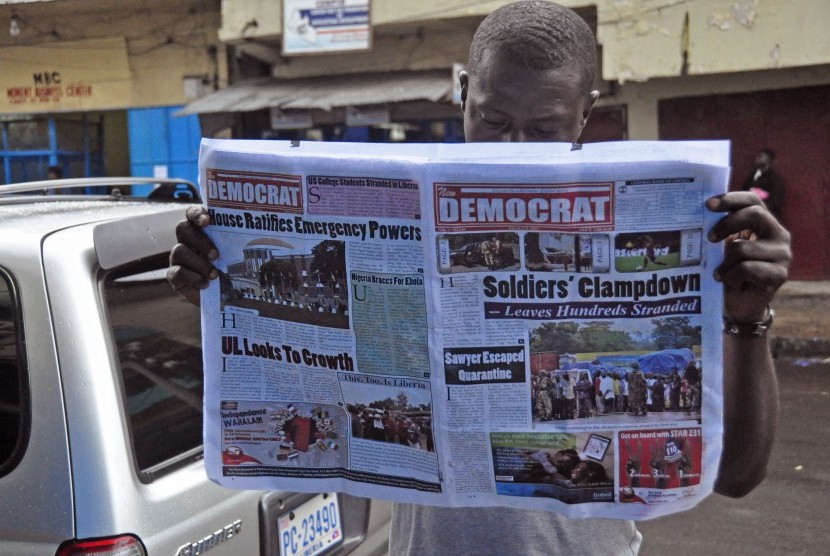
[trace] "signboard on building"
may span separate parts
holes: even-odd
[[[310,129],[313,125],[312,117],[310,110],[301,109],[287,110],[283,110],[279,108],[270,108],[270,115],[271,129],[275,130],[294,129]]]
[[[390,122],[390,118],[388,106],[384,104],[377,104],[375,105],[351,106],[346,106],[346,114],[345,121],[347,126],[354,127],[368,126],[386,124]]]
[[[371,49],[370,0],[283,0],[283,11],[282,54],[286,56],[305,54],[318,54]]]
[[[65,111],[83,111],[129,107],[131,96],[131,77],[125,38],[100,39],[4,48],[0,66],[0,113],[35,113]]]

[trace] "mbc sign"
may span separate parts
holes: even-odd
[[[46,72],[34,73],[33,76],[34,83],[37,85],[44,85],[61,84],[61,77],[60,72],[54,71],[50,72],[48,71]]]

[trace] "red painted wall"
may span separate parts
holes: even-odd
[[[830,158],[830,87],[822,86],[739,94],[680,98],[661,101],[659,105],[659,136],[663,140],[708,139],[729,139],[732,143],[732,189],[737,189],[752,170],[755,153],[764,148],[770,148],[776,153],[775,168],[785,181],[786,193],[782,214],[783,224],[792,232],[794,257],[790,279],[813,280],[830,280]]]
[[[625,105],[615,105],[613,106],[595,107],[592,111],[586,126],[583,131],[580,137],[580,142],[584,143],[614,141],[621,141],[627,139],[628,135],[627,120],[627,111]]]

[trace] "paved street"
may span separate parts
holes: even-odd
[[[641,553],[645,556],[764,555],[810,555],[827,554],[830,543],[830,525],[826,517],[830,511],[830,409],[830,363],[788,357],[779,359],[776,364],[780,383],[781,417],[779,432],[765,482],[748,496],[735,500],[717,495],[710,496],[695,510],[637,524],[645,537]]]

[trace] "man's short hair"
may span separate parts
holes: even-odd
[[[558,4],[542,0],[523,0],[498,8],[485,18],[476,30],[470,47],[468,70],[474,76],[485,51],[492,48],[507,51],[518,62],[529,68],[539,70],[557,69],[569,64],[574,64],[580,69],[586,93],[591,88],[597,72],[596,41],[592,31],[583,19],[573,11]]]

